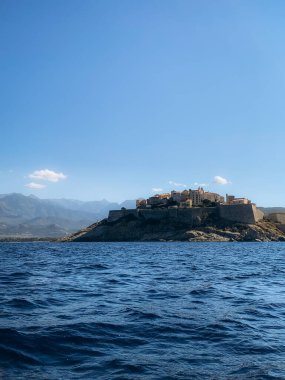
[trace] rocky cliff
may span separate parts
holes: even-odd
[[[86,228],[64,239],[63,241],[88,242],[95,241],[99,242],[130,241],[226,241],[285,241],[285,235],[278,227],[275,223],[267,221],[260,221],[255,224],[244,224],[231,222],[223,220],[208,220],[193,228],[188,224],[169,219],[156,220],[152,219],[147,220],[129,215],[115,221],[111,221],[105,219]]]

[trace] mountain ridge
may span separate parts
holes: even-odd
[[[87,202],[62,198],[63,199],[42,199],[32,195],[25,195],[17,193],[0,194],[0,237],[61,237],[69,234],[102,219],[107,216],[110,209],[119,209],[125,205],[129,207],[134,207],[135,201],[125,201],[121,204],[105,200],[99,201],[89,201]]]

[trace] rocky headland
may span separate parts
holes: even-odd
[[[172,219],[158,219],[160,220],[138,218],[132,215],[127,215],[112,222],[107,218],[63,239],[63,241],[82,242],[107,242],[140,241],[178,241],[201,242],[246,242],[253,241],[258,242],[281,241],[285,241],[285,233],[280,230],[277,224],[268,220],[261,220],[253,224],[245,224],[232,222],[219,219],[207,219],[201,222],[199,226],[194,227],[186,223],[179,222]]]

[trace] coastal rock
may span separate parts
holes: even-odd
[[[100,222],[94,224],[66,238],[61,241],[86,241],[84,242],[93,241],[103,242],[122,241],[168,241],[219,242],[242,241],[285,241],[285,234],[274,223],[267,221],[261,221],[255,224],[250,225],[223,221],[205,221],[198,227],[192,228],[186,223],[181,223],[174,220],[168,219],[155,220],[151,219],[146,220],[137,218],[134,216],[123,217],[111,223],[108,219],[104,219]]]
[[[187,231],[186,233],[189,237],[188,241],[229,241],[230,239],[216,233],[211,232],[211,233],[200,231],[190,230],[192,231]]]

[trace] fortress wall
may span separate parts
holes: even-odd
[[[119,210],[111,210],[110,212],[109,210],[108,221],[112,222],[124,216],[124,215],[123,211]]]
[[[155,220],[172,219],[176,222],[186,223],[191,227],[195,227],[208,220],[212,217],[219,217],[225,220],[240,223],[249,224],[253,224],[262,219],[264,214],[253,205],[251,204],[240,204],[236,205],[222,205],[217,207],[199,208],[180,208],[146,209],[139,209],[113,210],[109,212],[108,222],[113,222],[123,217],[130,215],[148,220],[152,219]]]
[[[283,224],[285,224],[285,213],[272,213],[268,215],[267,218],[272,221],[275,222]]]
[[[254,205],[253,206],[253,210],[256,222],[257,221],[259,221],[263,219],[264,217],[264,213]],[[284,218],[284,222],[285,224],[285,220]]]
[[[204,220],[208,219],[212,215],[218,215],[218,210],[215,206],[214,208],[180,208],[158,209],[143,209],[139,210],[138,214],[142,217],[147,220],[149,219],[162,220],[166,218],[175,220],[177,222],[186,223],[192,226],[197,226],[201,224]]]
[[[134,215],[136,218],[138,213],[137,210],[138,209],[127,209],[125,210],[113,210],[109,211],[108,220],[109,222],[113,222],[125,216],[130,215]]]
[[[138,215],[142,217],[146,220],[152,219],[159,220],[164,219],[169,217],[169,209],[165,208],[163,209],[141,209],[138,211]]]
[[[169,213],[169,217],[172,218],[177,218],[178,216],[178,208],[170,208],[168,209]]]
[[[217,215],[218,211],[216,207],[212,207],[214,208],[184,208],[186,209],[181,208],[177,209],[177,220],[180,222],[189,224],[192,226],[198,226],[204,221],[208,219],[213,215]]]
[[[142,209],[114,210],[110,211],[108,219],[111,223],[119,219],[128,215],[133,215],[136,217],[141,217],[147,220],[153,219],[156,220],[162,220],[166,218],[174,219],[181,222],[192,223],[193,219],[198,216],[202,216],[203,213],[207,215],[210,213],[205,211],[206,209],[197,208],[185,209],[180,209],[176,208],[170,209],[164,208],[160,209],[159,208],[155,209]]]
[[[219,208],[219,214],[221,218],[234,222],[242,223],[247,224],[255,224],[255,223],[263,218],[263,213],[259,210],[257,210],[255,205],[250,204],[240,204],[236,205],[221,205]]]

